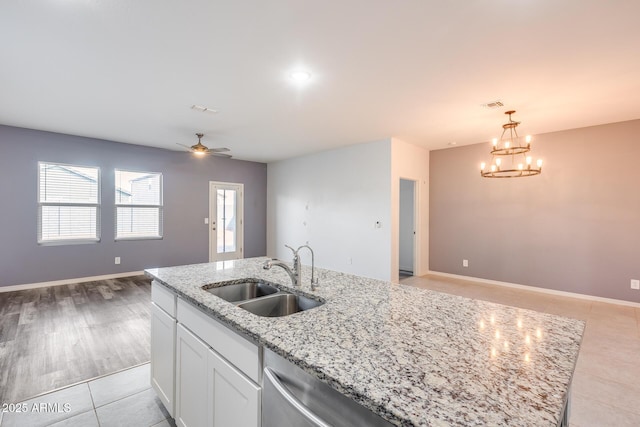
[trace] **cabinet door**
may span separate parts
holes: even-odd
[[[261,400],[260,388],[215,352],[210,349],[209,354],[209,362],[208,379],[209,387],[208,398],[214,410],[209,414],[210,418],[209,425],[215,427],[241,426],[246,427],[259,427],[261,422],[260,411]]]
[[[183,427],[204,427],[208,425],[209,413],[211,409],[207,395],[208,390],[207,383],[207,368],[209,349],[203,342],[180,324],[177,325],[176,354],[176,411],[175,420],[177,425]]]
[[[160,399],[171,416],[174,416],[175,410],[175,358],[176,320],[164,311],[154,303],[152,303],[151,318],[151,384]]]

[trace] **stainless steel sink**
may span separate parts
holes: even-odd
[[[236,282],[216,287],[202,289],[229,302],[238,302],[258,298],[277,293],[279,289],[263,281],[256,279],[248,279],[245,281],[240,283]]]
[[[285,316],[302,311],[305,311],[319,306],[324,303],[301,295],[286,293],[278,293],[262,298],[248,301],[238,304],[238,306],[256,315],[266,317],[278,317]]]

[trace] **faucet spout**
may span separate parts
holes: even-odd
[[[299,286],[298,272],[296,272],[295,263],[294,264],[294,270],[291,270],[287,265],[280,261],[274,260],[266,260],[262,269],[269,270],[274,266],[282,267],[289,276],[292,281],[293,286]]]
[[[315,278],[314,252],[313,252],[312,248],[308,245],[301,245],[296,252],[296,253],[301,250],[299,249],[305,248],[309,249],[309,250],[311,254],[311,280],[310,285],[311,283],[311,289],[315,291],[318,286],[318,279]]]

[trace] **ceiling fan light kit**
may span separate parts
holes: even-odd
[[[190,147],[191,151],[195,154],[200,156],[205,155],[209,152],[209,148],[205,146],[201,143],[201,138],[205,135],[201,133],[195,133],[198,138],[198,143]]]
[[[197,144],[191,146],[187,146],[183,144],[177,143],[177,145],[187,148],[194,154],[198,156],[211,155],[228,158],[233,157],[229,154],[226,154],[226,152],[231,151],[227,148],[222,147],[218,148],[213,148],[211,149],[201,143],[201,140],[205,134],[201,133],[196,133],[198,140]]]
[[[542,159],[538,159],[535,166],[532,165],[532,157],[530,154],[532,137],[528,135],[522,139],[517,132],[517,126],[521,123],[516,121],[512,120],[511,115],[515,113],[515,109],[504,112],[509,116],[509,121],[502,125],[503,131],[500,139],[494,138],[492,142],[492,149],[490,153],[493,157],[488,169],[485,162],[481,163],[480,170],[481,176],[485,178],[510,178],[532,176],[541,174],[542,168]]]

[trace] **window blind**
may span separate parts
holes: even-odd
[[[99,217],[100,197],[100,174],[99,168],[42,162],[38,162],[38,243],[42,244],[51,243],[63,244],[67,243],[99,241],[100,235]]]
[[[139,172],[120,170],[115,169],[115,191],[116,209],[115,240],[132,239],[157,239],[162,238],[162,216],[163,212],[162,199],[162,173]]]

